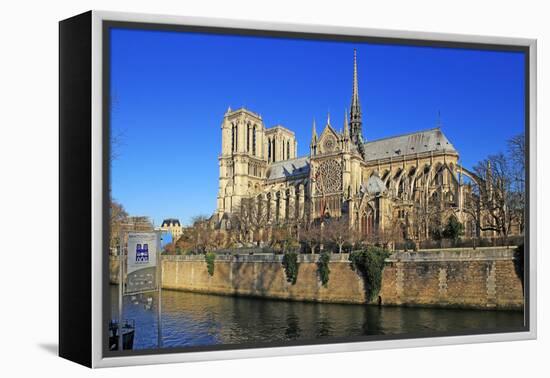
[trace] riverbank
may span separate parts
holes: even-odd
[[[191,347],[221,345],[305,341],[329,342],[338,339],[350,341],[361,339],[365,341],[365,336],[380,336],[397,335],[401,338],[411,335],[420,336],[448,335],[478,330],[486,332],[519,330],[523,325],[523,313],[518,311],[488,311],[388,306],[341,304],[280,300],[265,298],[257,299],[252,297],[202,294],[177,290],[163,290],[162,301],[163,323],[162,330],[164,347]],[[130,296],[125,296],[124,312],[126,317],[135,321],[137,331],[135,335],[134,350],[157,348],[156,303],[153,299],[153,309],[146,309],[142,303],[136,304]],[[114,284],[110,288],[111,302],[111,312],[114,318],[118,311],[118,287]]]
[[[379,295],[373,302],[388,305],[480,309],[500,309],[521,310],[523,306],[523,287],[515,269],[513,248],[492,248],[452,249],[393,253],[386,261],[382,277],[382,285]],[[213,275],[209,275],[204,256],[163,256],[162,267],[163,273],[162,288],[202,293],[256,297],[303,301],[334,303],[367,303],[363,278],[351,268],[347,254],[333,254],[329,263],[330,275],[326,287],[319,281],[317,264],[318,255],[299,255],[298,276],[294,285],[286,281],[281,255],[221,255],[216,257]],[[119,260],[114,256],[110,261],[111,282],[116,282]]]

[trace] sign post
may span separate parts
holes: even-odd
[[[120,232],[119,241],[119,279],[118,312],[119,316],[118,327],[118,350],[121,351],[123,350],[123,337],[122,332],[123,310],[123,296],[124,288],[123,290],[124,280],[124,272],[123,272],[125,260],[124,258],[123,239],[123,234],[124,233]]]
[[[161,324],[161,303],[162,299],[161,284],[161,278],[162,270],[160,265],[161,261],[160,254],[161,249],[160,238],[160,233],[156,232],[127,232],[127,252],[125,255],[121,246],[119,298],[119,350],[123,350],[122,321],[123,308],[122,305],[124,295],[131,295],[157,291],[158,295],[158,301],[157,305],[158,313],[158,344],[160,349],[162,343]],[[127,267],[124,272],[124,261]],[[121,237],[121,245],[124,245],[123,240]],[[123,279],[126,272],[126,280]]]
[[[157,296],[158,300],[157,307],[158,312],[157,315],[158,321],[157,319],[158,329],[158,338],[157,342],[159,350],[162,346],[162,332],[161,328],[162,320],[162,308],[161,310],[162,302],[162,261],[160,255],[160,233],[157,233],[158,239],[159,252],[157,255],[157,284],[158,292]]]

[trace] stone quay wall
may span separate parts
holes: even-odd
[[[394,253],[387,259],[383,274],[382,287],[379,294],[385,304],[400,305],[490,309],[522,309],[524,301],[522,281],[516,272],[514,260],[514,248],[508,248],[451,249],[438,251],[400,252]]]
[[[513,248],[493,248],[452,249],[394,253],[386,260],[379,297],[372,302],[387,305],[445,307],[487,309],[523,309],[523,286],[515,270]],[[336,254],[331,256],[329,281],[326,288],[321,284],[317,271],[317,255],[298,255],[299,266],[296,285],[287,282],[282,262],[282,255],[255,254],[251,255],[217,255],[215,262],[214,275],[209,276],[204,256],[163,256],[162,266],[163,288],[212,294],[250,296],[280,299],[337,303],[366,303],[366,298],[362,276],[352,269],[347,254]],[[112,257],[110,261],[110,279],[114,284],[118,281],[118,258]]]

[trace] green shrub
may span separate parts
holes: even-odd
[[[464,228],[463,224],[459,222],[455,216],[450,216],[445,227],[442,232],[442,237],[448,239],[453,240],[454,242],[458,241],[459,237],[464,234]]]
[[[404,245],[406,251],[407,250],[417,251],[417,247],[416,243],[412,240],[407,238]]]
[[[288,252],[283,255],[282,264],[284,268],[287,282],[291,283],[293,285],[297,282],[298,268],[298,257],[297,253],[293,252]]]
[[[330,270],[329,266],[330,258],[330,254],[326,252],[321,253],[321,254],[317,263],[317,268],[318,272],[321,282],[324,287],[328,287],[327,286],[329,280]]]
[[[216,254],[212,252],[208,252],[210,253],[206,253],[205,258],[206,263],[207,267],[208,273],[210,276],[213,276],[214,272],[214,263],[216,256]]]
[[[352,252],[349,257],[352,269],[360,274],[363,279],[366,296],[368,301],[372,301],[378,294],[381,287],[382,277],[382,273],[384,266],[384,260],[389,256],[389,252],[379,247],[370,246],[366,249],[361,251]]]

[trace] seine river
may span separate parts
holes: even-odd
[[[162,299],[162,321],[163,347],[182,347],[227,344],[278,342],[290,340],[308,340],[367,335],[412,334],[440,332],[458,332],[468,330],[489,330],[523,326],[523,312],[501,311],[455,310],[441,309],[390,307],[309,303],[213,295],[163,290]],[[149,309],[145,297],[124,297],[124,318],[134,320],[136,324],[134,349],[157,348],[157,324],[156,295]],[[117,317],[118,307],[118,286],[112,285],[111,290],[113,319]]]

